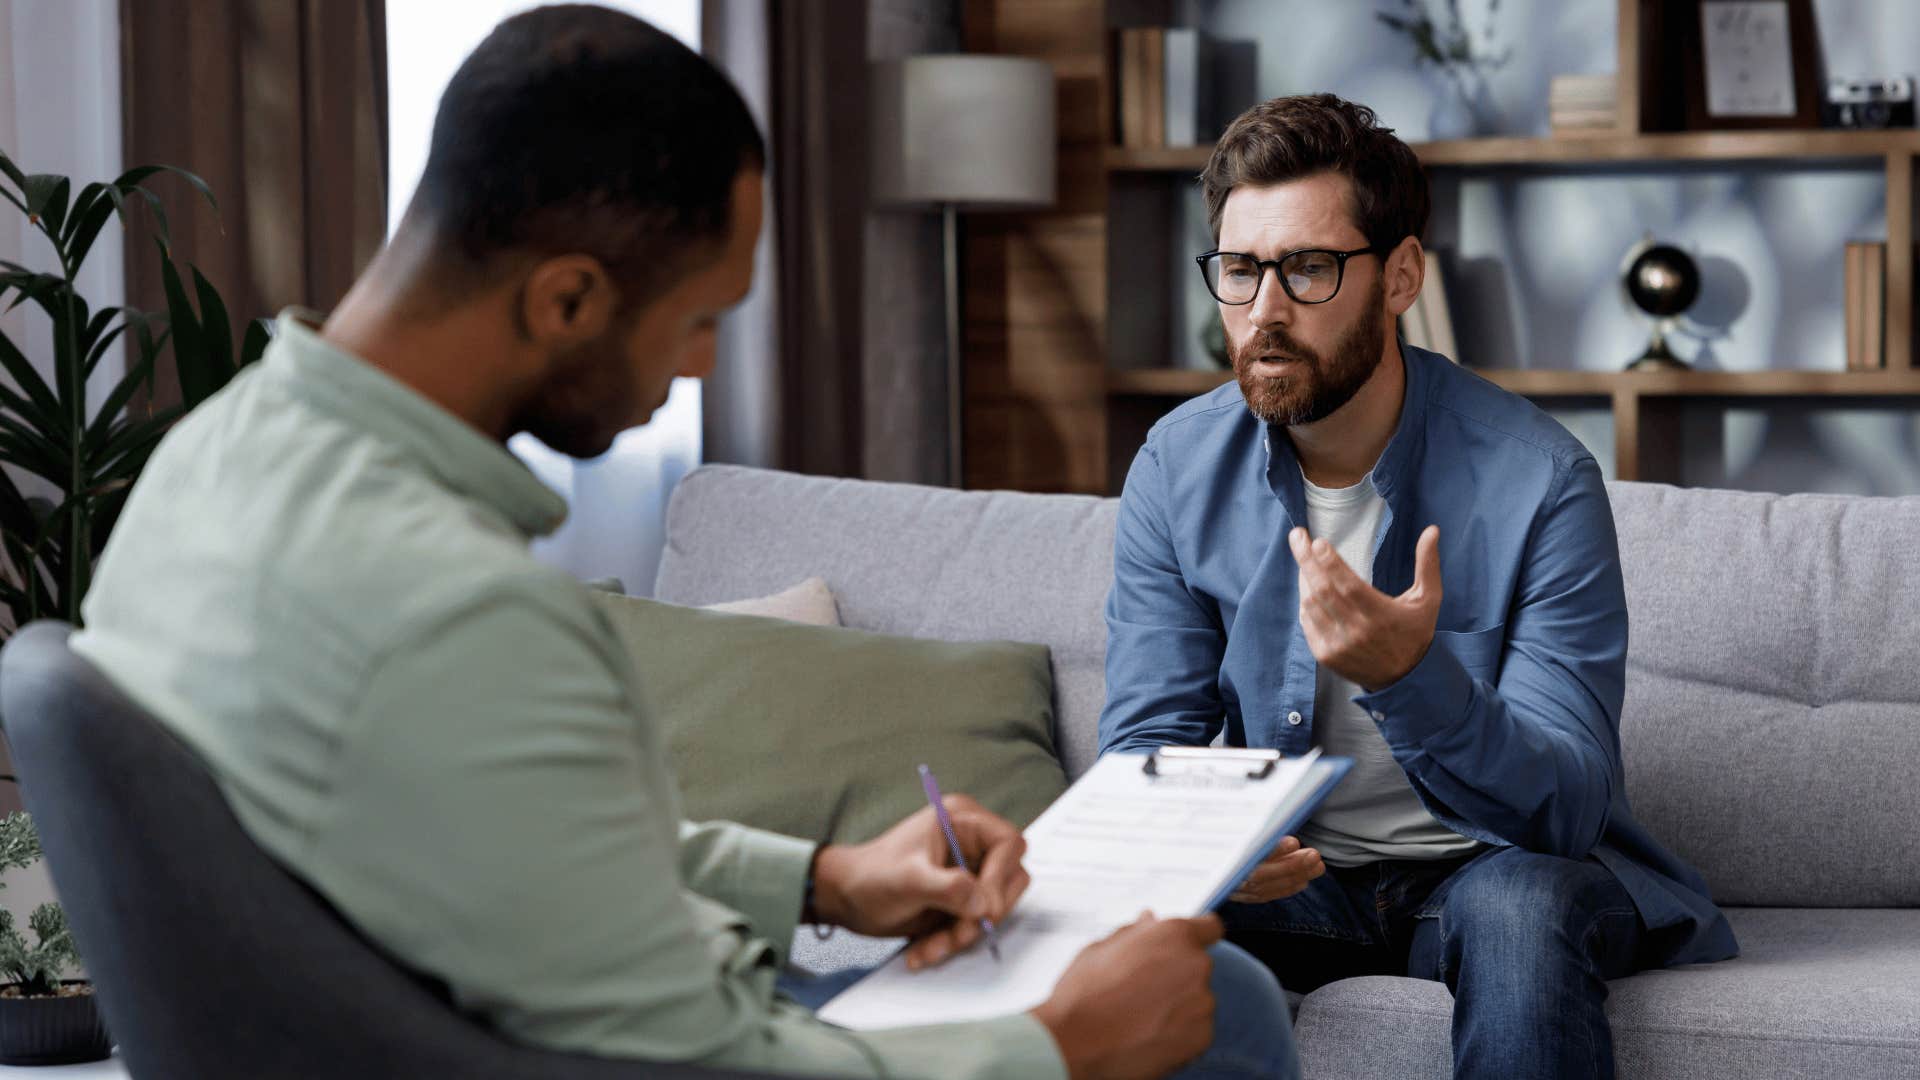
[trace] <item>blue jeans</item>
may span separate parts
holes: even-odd
[[[1354,975],[1398,974],[1444,982],[1454,994],[1452,1049],[1458,1078],[1611,1078],[1614,1074],[1611,1032],[1604,1011],[1608,980],[1632,973],[1645,931],[1635,906],[1619,881],[1595,859],[1577,860],[1502,847],[1461,858],[1430,862],[1388,861],[1330,870],[1294,897],[1265,904],[1226,904],[1221,911],[1230,938],[1266,962],[1289,988],[1302,994],[1337,979]]]
[[[1210,984],[1216,1000],[1213,1043],[1202,1056],[1172,1075],[1177,1080],[1298,1080],[1300,1074],[1293,1043],[1287,1000],[1276,978],[1264,965],[1239,948],[1222,942],[1209,949],[1214,961]],[[779,989],[802,1006],[816,1010],[870,970],[857,968],[820,976],[785,974],[779,980]]]

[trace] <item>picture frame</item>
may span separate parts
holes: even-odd
[[[1693,130],[1800,129],[1820,128],[1822,111],[1819,48],[1812,0],[1695,0],[1681,5],[1671,26],[1681,36],[1685,72],[1686,128]]]

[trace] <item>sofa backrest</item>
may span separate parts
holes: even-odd
[[[1622,736],[1630,801],[1645,826],[1707,876],[1717,900],[1737,905],[1920,906],[1920,664],[1920,579],[1909,572],[1905,541],[1920,543],[1920,499],[1764,495],[1624,483],[1609,486],[1620,538],[1632,626]],[[1110,580],[1116,501],[1085,497],[956,491],[710,466],[688,475],[672,499],[656,597],[674,603],[705,604],[770,593],[817,574],[829,581],[848,625],[879,632],[956,640],[1010,639],[1048,644],[1054,653],[1056,739],[1070,776],[1091,764],[1104,684],[1104,603]]]
[[[728,466],[705,466],[685,477],[672,496],[655,598],[672,603],[705,604],[765,595],[817,574],[830,584],[845,625],[881,633],[948,640],[1014,640],[1048,645],[1052,651],[1056,744],[1070,776],[1076,777],[1094,761],[1096,721],[1104,699],[1105,628],[1102,610],[1111,575],[1116,502],[1088,497],[960,490],[813,477]]]

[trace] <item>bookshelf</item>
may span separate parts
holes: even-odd
[[[1049,56],[1061,78],[1063,206],[1044,214],[979,222],[969,227],[967,397],[968,485],[1107,494],[1117,491],[1148,426],[1181,400],[1220,386],[1230,373],[1158,366],[1170,311],[1166,276],[1188,270],[1173,246],[1169,190],[1204,167],[1210,147],[1124,148],[1113,145],[1111,27],[1165,22],[1163,5],[1125,0],[1053,0],[1039,6],[1016,0],[971,0],[965,22],[969,49]],[[1430,172],[1603,170],[1624,166],[1796,167],[1816,164],[1879,172],[1886,193],[1886,371],[1781,370],[1644,373],[1535,369],[1473,370],[1504,388],[1542,402],[1610,410],[1618,479],[1679,482],[1681,421],[1686,410],[1779,401],[1920,407],[1920,370],[1915,354],[1916,161],[1920,161],[1920,131],[1763,130],[1674,132],[1672,115],[1656,110],[1655,57],[1639,44],[1643,33],[1657,38],[1668,9],[1650,0],[1619,0],[1619,99],[1616,129],[1540,138],[1499,137],[1415,143],[1413,148]]]

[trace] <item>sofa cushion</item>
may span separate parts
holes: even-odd
[[[870,838],[926,804],[915,765],[930,764],[947,791],[965,793],[1022,827],[1062,793],[1066,784],[1050,738],[1050,684],[1045,647],[1003,642],[955,643],[916,640],[752,616],[727,614],[602,593],[594,595],[631,649],[644,692],[668,740],[687,818],[729,820],[804,838],[856,842]]]
[[[728,466],[705,466],[686,476],[669,504],[666,542],[654,595],[660,600],[697,606],[773,591],[807,576],[823,576],[837,598],[843,625],[887,634],[955,641],[1007,640],[1045,644],[1051,651],[1057,743],[1070,776],[1078,776],[1094,759],[1097,719],[1104,700],[1105,627],[1101,612],[1111,581],[1115,502],[1087,497],[978,492],[816,477]]]
[[[1920,667],[1911,657],[1920,639],[1920,579],[1904,551],[1920,534],[1920,499],[1805,495],[1783,496],[1626,483],[1610,485],[1627,589],[1631,635],[1621,736],[1629,796],[1637,816],[1661,840],[1705,875],[1716,901],[1739,905],[1888,907],[1920,905],[1920,829],[1915,829],[1913,763],[1920,762]]]
[[[1741,957],[1721,963],[1647,972],[1612,982],[1607,1010],[1614,1032],[1619,1073],[1640,1080],[1710,1080],[1920,1076],[1920,910],[1734,909],[1727,912],[1742,945]],[[1390,977],[1339,980],[1306,996],[1296,1026],[1304,1074],[1322,1080],[1392,1077],[1444,1079],[1450,1075],[1451,996],[1441,983]]]

